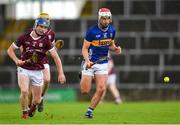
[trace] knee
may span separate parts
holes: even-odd
[[[35,97],[33,101],[33,104],[37,105],[41,102],[41,98],[39,98]]]
[[[50,82],[50,78],[44,78],[44,84],[49,84]]]
[[[80,89],[82,94],[88,94],[90,92],[91,88],[91,82],[90,78],[82,78],[80,84]]]
[[[81,86],[81,93],[84,94],[88,94],[90,91],[91,90],[87,87],[85,87]]]
[[[90,92],[90,88],[86,86],[81,86],[81,93],[84,94],[88,94]]]
[[[22,90],[21,92],[21,96],[24,97],[28,97],[28,91],[26,90]]]
[[[81,89],[81,93],[84,94],[88,94],[90,90]]]
[[[97,90],[98,93],[104,93],[104,92],[106,88],[104,85],[102,85],[98,87]]]

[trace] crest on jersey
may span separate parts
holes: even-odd
[[[114,36],[112,35],[114,34],[110,33],[110,37]]]
[[[39,43],[39,47],[43,47],[43,43]]]
[[[49,39],[52,39],[52,36],[50,35],[48,35]]]
[[[104,38],[107,38],[107,33],[102,34],[104,35]]]

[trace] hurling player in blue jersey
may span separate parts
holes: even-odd
[[[103,94],[106,88],[107,77],[108,73],[108,58],[105,59],[100,61],[94,65],[92,65],[93,63],[94,62],[103,57],[107,57],[108,56],[108,52],[109,50],[113,51],[117,54],[121,54],[121,50],[120,46],[116,46],[114,42],[115,34],[116,31],[114,27],[110,24],[112,21],[112,16],[110,10],[106,8],[100,8],[98,14],[98,24],[95,25],[90,28],[87,32],[84,41],[82,49],[83,59],[84,57],[84,62],[82,65],[82,77],[80,83],[80,88],[82,93],[89,93],[92,85],[92,81],[93,77],[95,78],[96,86],[96,91],[91,100],[90,106],[89,106],[85,115],[86,118],[93,118],[93,112],[96,107],[100,101]]]

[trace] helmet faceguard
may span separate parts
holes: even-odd
[[[107,8],[101,8],[100,10],[99,8],[98,15],[99,19],[103,16],[107,17],[111,17],[109,18],[112,19],[112,15],[110,10]]]
[[[98,24],[99,28],[100,28],[104,31],[106,31],[107,30],[110,23],[112,23],[112,15],[109,9],[105,8],[101,8],[100,10],[99,8],[98,15],[99,19],[98,20]],[[107,21],[102,21],[105,19]]]
[[[41,36],[45,34],[46,33],[50,25],[50,22],[48,20],[41,18],[37,18],[35,21],[34,28],[33,29],[36,33],[37,35]],[[37,26],[40,26],[38,25],[46,27],[47,29],[42,29],[44,30],[40,29],[42,30],[38,29],[37,30]]]
[[[35,21],[34,27],[36,27],[38,25],[44,26],[48,28],[49,28],[50,24],[51,23],[47,20],[42,18],[37,18]]]

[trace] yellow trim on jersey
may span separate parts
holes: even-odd
[[[107,46],[111,45],[113,40],[111,39],[105,39],[101,40],[94,40],[90,43],[94,46]]]
[[[115,42],[114,41],[113,39],[110,45],[111,45]]]

